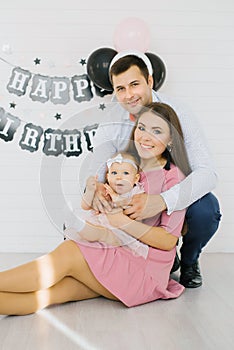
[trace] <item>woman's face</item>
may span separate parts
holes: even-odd
[[[170,135],[170,129],[168,123],[160,117],[156,115],[151,111],[145,112],[139,117],[134,135],[134,140],[136,148],[140,158],[145,159],[155,158],[160,160],[162,154],[165,150],[168,144],[171,140]]]

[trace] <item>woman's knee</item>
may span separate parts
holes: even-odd
[[[53,251],[50,254],[51,261],[53,265],[59,266],[63,269],[65,274],[69,275],[74,265],[81,257],[81,252],[79,248],[75,242],[71,240],[66,240],[63,242]]]
[[[67,275],[71,275],[72,276],[78,272],[78,271],[82,271],[85,266],[85,269],[87,264],[79,247],[75,242],[71,240],[66,240],[68,241],[64,241],[61,245],[62,251],[58,253],[62,255],[63,255],[67,268],[68,266],[68,271]]]
[[[68,256],[73,252],[79,249],[75,242],[71,240],[65,240],[58,246],[53,250],[51,254],[62,254],[62,256]]]

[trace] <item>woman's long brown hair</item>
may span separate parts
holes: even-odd
[[[162,155],[166,160],[170,161],[176,165],[184,174],[186,176],[191,173],[191,169],[189,163],[187,154],[184,143],[184,138],[181,126],[177,115],[173,108],[168,105],[164,103],[158,102],[154,102],[144,107],[143,107],[138,117],[140,117],[143,113],[151,111],[151,112],[165,120],[169,126],[170,130],[170,133],[172,144],[170,151],[167,147]],[[131,153],[136,157],[137,157],[139,162],[139,157],[135,146],[134,139],[134,132],[137,127],[138,123],[137,121],[135,126],[134,126],[129,145],[126,150]]]

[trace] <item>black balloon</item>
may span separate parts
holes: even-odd
[[[109,94],[112,94],[113,91],[108,91],[104,89],[97,86],[98,85],[93,84],[95,90],[95,94],[100,97],[103,97]]]
[[[109,79],[109,67],[112,60],[117,53],[113,48],[100,48],[96,50],[88,57],[87,64],[87,73],[90,79],[94,84],[94,85],[102,90],[102,94],[106,92],[103,91],[113,92],[113,88],[111,83]],[[153,89],[156,91],[161,87],[165,79],[166,75],[166,68],[161,58],[153,53],[147,52],[145,54],[149,59],[151,63],[153,70],[153,74],[154,82]]]
[[[149,58],[153,69],[153,73],[154,83],[153,89],[156,91],[161,87],[165,79],[166,75],[166,68],[161,58],[156,55],[148,52],[144,54]]]
[[[110,82],[109,77],[109,67],[111,62],[113,58],[117,53],[118,52],[113,49],[109,48],[100,48],[95,51],[88,57],[87,64],[87,73],[92,82],[98,87],[105,90],[109,91],[113,91],[113,88]]]

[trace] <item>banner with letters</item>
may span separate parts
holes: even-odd
[[[69,130],[63,130],[49,128],[45,130],[40,126],[29,123],[25,123],[19,143],[21,149],[33,152],[38,151],[39,147],[39,143],[43,143],[43,153],[48,156],[58,156],[62,154],[67,157],[74,156],[78,157],[83,152],[82,145],[82,138],[83,136],[85,146],[88,151],[92,151],[93,148],[92,143],[93,138],[98,127],[98,124],[94,124],[89,126],[85,126],[81,131],[77,129]],[[21,124],[21,120],[17,117],[7,112],[0,106],[0,138],[6,142],[12,141],[17,130]]]

